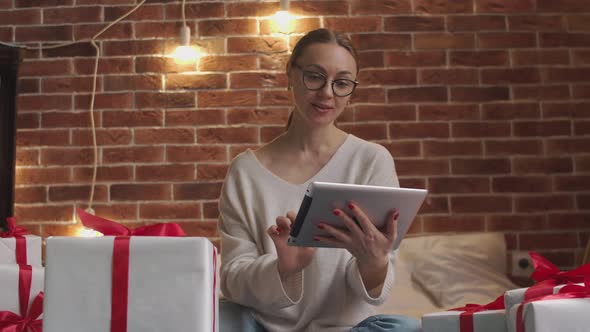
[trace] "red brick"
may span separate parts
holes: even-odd
[[[496,87],[451,87],[450,95],[452,101],[471,102],[487,102],[505,100],[509,100],[509,90],[507,87],[500,86]]]
[[[414,34],[414,47],[417,49],[452,49],[473,48],[475,45],[475,39],[473,34],[457,33],[426,33],[422,34]]]
[[[167,220],[180,219],[197,219],[201,217],[200,209],[199,205],[192,203],[188,204],[184,203],[151,203],[149,204],[140,204],[139,208],[140,218],[143,220],[148,219],[155,220],[159,220],[159,222],[166,222]]]
[[[565,103],[543,103],[543,117],[546,118],[590,118],[590,113],[587,111],[590,106],[590,103],[586,102],[567,102]]]
[[[204,202],[203,205],[203,217],[207,219],[218,219],[219,215],[218,206],[217,202]]]
[[[53,42],[64,41],[68,42],[73,40],[73,30],[71,25],[55,25],[51,26],[39,26],[25,27],[15,26],[15,39],[19,42]]]
[[[590,228],[590,213],[553,213],[548,215],[548,224],[550,228],[555,229],[561,229],[559,230],[568,229],[575,230],[586,229]]]
[[[65,7],[55,8],[43,8],[43,21],[44,25],[81,23],[102,22],[101,7],[97,6],[85,6],[83,7],[77,7],[69,8]]]
[[[471,193],[490,193],[490,180],[486,177],[435,177],[437,178],[430,177],[428,180],[428,188],[430,193],[437,194],[447,194],[460,193],[464,194]]]
[[[39,151],[37,150],[27,150],[20,148],[22,149],[17,149],[16,154],[16,165],[21,166],[30,166],[39,165]]]
[[[133,39],[133,23],[119,23],[100,34],[100,39],[107,39],[111,40],[116,39]],[[90,39],[103,30],[105,26],[104,24],[86,24],[82,25],[74,25],[74,39],[79,40]]]
[[[135,93],[135,105],[138,109],[147,108],[180,108],[195,107],[195,98],[194,93],[190,92],[174,92],[176,93],[162,92],[151,93],[145,92]]]
[[[531,100],[535,101],[544,100],[566,100],[570,98],[570,94],[569,87],[565,85],[536,85],[534,86],[517,86],[513,87],[513,99],[518,100]]]
[[[541,155],[543,152],[543,148],[541,140],[531,140],[519,139],[517,140],[491,140],[485,141],[485,147],[486,155],[496,156],[507,155]]]
[[[73,211],[73,205],[42,205],[40,206],[15,206],[14,211],[15,217],[21,222],[70,222],[72,221]]]
[[[420,146],[419,142],[415,141],[401,141],[399,142],[393,142],[382,144],[392,155],[394,159],[400,157],[415,157],[420,156]]]
[[[226,19],[224,20],[206,20],[198,22],[198,27],[199,35],[204,36],[222,36],[231,35],[252,34],[256,33],[257,24],[256,20],[252,19]]]
[[[371,68],[380,68],[384,67],[384,52],[378,51],[367,51],[358,53],[358,65],[361,70]]]
[[[484,49],[489,48],[499,48],[503,49],[508,48],[526,48],[533,47],[537,46],[536,35],[535,33],[519,33],[511,32],[509,33],[479,33],[477,38],[479,47]]]
[[[520,66],[550,65],[566,65],[570,63],[568,50],[514,50],[512,53],[512,59],[513,65]]]
[[[192,201],[196,200],[217,199],[219,198],[221,192],[222,184],[221,182],[212,182],[208,183],[203,183],[181,184],[174,184],[174,200],[188,200]]]
[[[187,19],[209,18],[224,17],[224,3],[204,2],[206,3],[187,3],[185,7],[185,15]],[[165,10],[166,12],[165,18],[169,19],[173,19],[178,20],[182,18],[182,7],[176,3],[171,4],[166,4]],[[234,16],[229,14],[229,5],[228,7],[228,16]]]
[[[269,70],[285,72],[286,70],[286,65],[289,59],[289,54],[260,54],[256,57],[259,59],[260,66],[259,64],[259,69],[264,70]]]
[[[27,94],[27,93],[31,94],[40,93],[40,79],[28,79],[22,78],[18,80],[17,89],[17,94]]]
[[[113,58],[111,57],[107,59],[99,59],[98,74],[119,74],[132,73],[134,69],[133,60],[132,58]],[[95,60],[93,59],[77,58],[79,59],[74,59],[74,73],[82,75],[92,75],[94,71]]]
[[[13,33],[14,27],[0,27],[0,37],[3,41],[8,42],[13,42]]]
[[[440,105],[420,105],[418,109],[418,118],[422,121],[441,121],[464,120],[475,120],[479,119],[479,110],[477,105],[463,104],[454,105],[450,104]]]
[[[545,70],[546,80],[549,82],[590,82],[590,68],[547,68]]]
[[[356,79],[364,86],[379,85],[416,85],[417,81],[417,73],[415,69],[371,69],[367,70],[362,70]]]
[[[151,40],[136,40],[114,41],[107,41],[103,42],[104,56],[125,56],[131,54],[136,55],[145,55],[162,54],[164,50],[164,40]]]
[[[128,75],[106,76],[104,78],[104,91],[115,91],[130,90],[134,91],[147,90],[160,90],[162,87],[162,77],[159,75],[147,75]],[[167,89],[171,89],[168,86]]]
[[[41,60],[33,59],[27,59],[19,66],[19,77],[42,76],[66,75],[72,73],[72,61],[68,59],[45,59]]]
[[[451,174],[468,175],[474,175],[503,174],[507,174],[511,172],[510,159],[506,158],[456,158],[450,159],[451,167]]]
[[[208,164],[199,164],[197,167],[197,181],[201,181],[224,180],[226,176],[228,169],[228,165]]]
[[[580,31],[590,31],[590,24],[588,18],[590,17],[587,15],[571,15],[566,17],[567,21],[568,30],[571,31],[579,30]]]
[[[173,22],[169,21],[159,22],[155,22],[137,22],[133,23],[135,36],[138,38],[163,38],[161,37],[170,38],[175,38],[179,33],[180,28],[182,26],[180,22]]]
[[[258,140],[258,131],[256,128],[246,127],[228,127],[224,128],[201,128],[197,129],[197,140],[199,144],[216,143],[223,143],[227,144],[238,143],[256,143]]]
[[[423,51],[411,52],[413,51],[401,52],[392,51],[390,52],[385,52],[384,59],[385,65],[389,67],[423,67],[442,66],[446,64],[446,51]]]
[[[320,17],[306,17],[302,18],[294,16],[292,16],[290,22],[287,27],[283,26],[279,24],[273,15],[270,19],[266,19],[260,18],[259,33],[262,35],[268,35],[273,34],[278,32],[282,33],[297,34],[303,34],[310,31],[320,28],[321,26]],[[285,27],[289,31],[284,31]]]
[[[43,112],[41,119],[41,126],[45,128],[61,128],[86,127],[90,127],[91,124],[90,119],[90,115],[86,112]],[[94,113],[95,121],[96,126],[100,126],[100,113]]]
[[[124,163],[141,163],[160,162],[164,161],[164,147],[148,146],[143,147],[124,147],[104,148],[102,155],[102,162],[107,164]]]
[[[356,121],[413,121],[417,120],[415,106],[413,105],[364,105],[354,107],[354,116]]]
[[[543,47],[586,47],[590,44],[590,34],[584,33],[555,33],[549,32],[547,33],[540,33],[540,46]]]
[[[590,9],[586,0],[561,0],[557,1],[553,0],[537,0],[537,7],[538,11],[545,12],[589,12]]]
[[[538,103],[496,103],[494,104],[486,104],[482,105],[482,118],[485,120],[503,120],[526,119],[537,119],[541,117],[541,114]]]
[[[448,198],[445,196],[434,196],[430,195],[426,197],[426,198],[423,204],[420,208],[418,213],[421,215],[427,214],[431,214],[448,213],[450,210]]]
[[[415,12],[419,14],[432,14],[445,13],[449,14],[468,13],[473,13],[473,0],[460,0],[449,2],[451,1],[437,0],[415,0],[414,3]]]
[[[224,72],[246,70],[251,70],[256,69],[256,55],[239,55],[217,56],[209,55],[204,57],[199,60],[199,69],[202,71],[219,71]]]
[[[118,203],[114,204],[110,203],[108,204],[99,204],[93,205],[96,215],[100,216],[109,220],[125,223],[127,227],[139,226],[140,223],[136,223],[137,217],[137,203],[131,203],[127,204],[123,203]],[[128,221],[134,221],[134,223],[128,223]]]
[[[248,91],[205,91],[199,92],[197,97],[198,101],[198,107],[209,107],[232,106],[253,106],[257,104],[257,95],[256,91],[246,90]]]
[[[36,203],[43,203],[47,202],[47,191],[46,187],[40,186],[33,187],[16,187],[14,194],[15,204]]]
[[[227,40],[227,47],[228,53],[270,53],[283,52],[287,51],[287,47],[286,42],[282,39],[274,37],[229,37]]]
[[[418,139],[439,138],[448,138],[450,135],[449,124],[445,123],[435,122],[427,123],[429,122],[422,122],[418,123],[393,123],[389,124],[389,135],[393,140],[397,139],[414,138]]]
[[[70,223],[68,224],[46,224],[42,225],[42,231],[41,235],[45,238],[53,236],[65,236],[72,237],[79,236],[80,233],[84,228],[82,224],[78,223],[74,224]]]
[[[225,112],[221,109],[201,109],[197,110],[185,110],[174,111],[168,110],[165,114],[165,122],[167,127],[180,126],[186,127],[187,126],[201,126],[225,124]]]
[[[381,88],[357,88],[353,94],[351,98],[351,103],[355,104],[360,103],[385,103],[385,89]]]
[[[568,175],[559,176],[555,177],[555,189],[558,191],[586,191],[590,186],[590,176],[584,176],[580,175],[578,176]]]
[[[461,31],[506,31],[506,25],[504,16],[489,15],[472,15],[468,16],[448,16],[447,20],[447,27],[448,31],[452,32]]]
[[[132,93],[98,93],[95,95],[94,108],[95,110],[102,109],[132,109],[133,95]],[[91,97],[90,95],[75,95],[75,108],[79,110],[85,110],[89,108]]]
[[[80,148],[50,148],[41,150],[41,161],[42,165],[86,165],[91,164],[94,160],[94,153],[92,149]]]
[[[589,135],[590,133],[590,121],[580,121],[582,122],[578,122],[574,123],[574,135],[578,136],[582,136]]]
[[[159,56],[158,57],[148,56],[138,56],[135,60],[135,72],[138,73],[180,73],[195,70],[195,63],[178,63],[175,59],[167,57],[163,57]]]
[[[380,124],[367,124],[339,125],[341,129],[363,139],[368,140],[387,140],[387,125],[382,123]]]
[[[260,96],[260,106],[290,106],[293,104],[292,99],[292,93],[286,90],[282,89],[280,90],[269,90],[261,91]]]
[[[378,49],[382,50],[401,49],[410,49],[412,43],[410,34],[373,33],[375,34],[355,34],[351,36],[353,44],[359,50],[373,50]]]
[[[209,237],[218,237],[217,226],[217,221],[207,221],[199,220],[192,222],[185,222],[179,223],[183,229],[187,234],[187,236]],[[213,240],[213,245],[219,248],[219,242],[216,246],[215,241],[217,240]]]
[[[486,121],[487,122],[457,122],[453,123],[451,129],[452,137],[459,137],[464,138],[471,137],[475,138],[486,137],[503,137],[510,136],[511,132],[510,123],[498,123]]]
[[[567,136],[571,135],[571,121],[558,121],[554,120],[552,121],[537,121],[517,122],[513,123],[514,129],[514,136],[562,136],[566,135]]]
[[[518,13],[534,11],[535,9],[535,0],[515,0],[508,2],[497,0],[476,0],[475,5],[477,9],[477,12],[492,13]]]
[[[50,130],[52,131],[44,130],[18,130],[16,137],[16,145],[19,147],[36,146],[65,146],[70,144],[69,134],[68,130]]]
[[[355,0],[350,4],[352,5],[351,10],[351,15],[387,15],[405,13],[410,13],[412,10],[411,0]]]
[[[165,11],[163,5],[157,4],[153,5],[147,4],[143,4],[132,13],[122,21],[139,21],[156,20],[160,20],[164,19],[164,15]],[[136,6],[104,6],[104,13],[105,21],[113,21],[117,19],[127,13]]]
[[[566,29],[564,17],[560,16],[551,16],[529,15],[520,15],[508,17],[508,22],[510,31],[562,31]]]
[[[195,179],[195,169],[194,165],[176,165],[141,166],[141,165],[136,166],[136,181],[142,181],[159,182],[166,181],[190,181]]]
[[[280,135],[286,130],[285,126],[268,126],[264,127],[260,127],[260,143],[269,143]],[[359,135],[361,135],[365,133],[357,134],[361,137],[364,137]]]
[[[539,157],[524,157],[522,158],[513,158],[512,162],[513,164],[513,170],[514,174],[544,174],[567,173],[571,173],[573,170],[573,165],[571,157],[551,157],[547,158]]]
[[[201,144],[197,146],[169,146],[166,150],[166,161],[171,162],[199,162],[203,161],[224,162],[228,161],[227,156],[226,147],[217,145],[205,146]]]
[[[0,12],[0,20],[3,25],[17,26],[22,25],[37,25],[41,24],[41,10],[37,9],[18,9],[16,10],[4,11]]]
[[[436,156],[440,157],[445,156],[479,156],[483,154],[483,149],[482,142],[478,141],[462,141],[458,140],[450,141],[432,141],[428,140],[423,142],[423,152],[425,156],[433,157]]]
[[[365,16],[361,17],[328,17],[324,18],[324,24],[325,28],[341,32],[376,32],[381,31],[381,17],[375,16]],[[389,31],[387,23],[385,23],[385,31]]]
[[[453,69],[424,69],[419,72],[419,78],[420,84],[441,85],[477,84],[479,81],[478,72],[474,69],[459,69],[455,68]]]
[[[451,65],[456,66],[483,67],[484,66],[505,66],[509,65],[509,55],[507,51],[500,50],[502,51],[450,51],[450,61]]]
[[[115,111],[103,112],[103,127],[126,127],[135,126],[139,127],[146,126],[163,126],[163,111],[141,111],[135,110],[133,111]]]
[[[287,87],[287,79],[286,75],[281,73],[279,74],[264,72],[245,72],[240,73],[230,73],[229,77],[231,83],[230,88],[234,89],[255,88],[266,88]]]
[[[57,48],[49,49],[45,49],[41,52],[43,57],[56,57],[60,58],[67,57],[96,57],[96,49],[88,42],[79,42],[68,46],[64,46]]]
[[[133,178],[133,166],[98,166],[97,171],[96,182],[104,182],[131,181]],[[92,181],[93,173],[93,167],[77,167],[73,169],[73,181],[77,183],[84,182],[88,182]]]
[[[110,186],[110,197],[112,201],[138,201],[136,200],[144,201],[171,200],[171,186],[168,184],[114,184]]]
[[[577,156],[573,159],[575,160],[575,165],[576,171],[581,172],[590,172],[590,156]],[[569,160],[571,166],[571,160],[567,159],[568,160]]]
[[[66,183],[70,182],[70,169],[65,167],[49,167],[45,165],[38,168],[37,167],[31,168],[17,168],[16,173],[15,180],[17,184],[32,184],[36,185],[45,184]]]
[[[40,126],[40,120],[39,113],[19,113],[21,114],[17,114],[16,125],[17,129],[32,129],[39,128]]]
[[[28,111],[51,110],[72,110],[72,95],[22,95],[17,97],[17,106],[19,111]]]
[[[544,176],[507,176],[503,177],[496,177],[492,179],[492,187],[494,192],[505,193],[528,193],[547,192],[552,191],[552,182],[551,178]]]
[[[472,195],[470,196],[455,196],[451,197],[451,209],[453,213],[493,213],[512,212],[512,199],[506,196],[486,195]]]
[[[413,16],[397,16],[395,17],[388,17],[384,18],[384,27],[385,31],[398,32],[405,32],[428,31],[445,31],[444,17]],[[373,31],[377,31],[374,28]]]
[[[35,7],[60,6],[69,6],[73,5],[74,0],[14,0],[14,8]],[[12,3],[11,6],[3,7],[4,8],[12,7]]]
[[[151,129],[134,129],[134,142],[137,144],[150,144],[154,145],[174,143],[195,143],[195,132],[193,128],[155,128]]]
[[[590,195],[577,195],[577,205],[579,209],[586,210],[590,210]]]
[[[396,160],[396,169],[399,174],[405,176],[410,176],[417,175],[415,176],[436,175],[445,175],[449,174],[449,163],[447,160],[431,159],[404,159],[406,158]]]
[[[57,78],[45,78],[41,79],[41,88],[44,93],[63,93],[86,92],[92,92],[93,82],[92,77],[61,77]],[[102,85],[101,82],[101,78],[97,78],[97,90],[100,90]]]
[[[553,154],[558,155],[580,153],[590,153],[590,138],[563,138],[561,139],[553,139],[547,140],[546,144],[546,148],[547,154]]]
[[[550,194],[541,196],[537,195],[515,197],[515,212],[539,212],[548,211],[571,210],[574,206],[574,201],[573,196],[560,194]]]
[[[405,188],[417,188],[426,189],[426,182],[424,178],[416,178],[400,177],[399,179],[400,183],[400,187]],[[446,211],[448,211],[447,203],[446,202],[446,198],[442,197],[439,197],[434,200],[437,201],[440,206],[444,206]],[[425,203],[430,205],[432,208],[432,200],[429,200],[429,196],[427,196]]]
[[[50,202],[78,201],[87,200],[90,196],[91,186],[87,185],[82,186],[53,186],[49,187],[48,193]],[[95,187],[94,196],[94,200],[99,201],[105,201],[107,198],[107,192],[108,190],[106,186],[99,185]]]
[[[520,250],[556,249],[571,248],[578,247],[577,233],[566,233],[544,234],[529,234],[525,233],[519,235]]]
[[[511,214],[509,215],[491,215],[487,217],[487,230],[495,232],[517,231],[538,230],[546,229],[546,219],[544,215],[536,214],[538,215],[524,214]]]
[[[227,120],[229,124],[263,124],[261,125],[269,124],[282,125],[287,123],[288,114],[288,110],[280,108],[268,109],[243,109],[232,109],[227,111]]]
[[[589,99],[590,97],[590,84],[586,84],[584,85],[573,85],[572,90],[573,88],[572,94],[573,92],[573,98],[578,99]]]
[[[422,221],[423,223],[423,231],[428,233],[433,232],[435,233],[440,232],[483,232],[485,229],[485,221],[483,216],[425,216]]]
[[[540,74],[538,68],[515,68],[511,69],[483,69],[481,72],[481,79],[483,84],[493,85],[504,84],[516,84],[539,83],[541,80]]]
[[[315,1],[295,2],[291,2],[289,11],[294,15],[303,16],[311,16],[334,15],[347,15],[349,12],[349,3],[340,1]]]
[[[446,87],[433,86],[435,87],[422,87],[400,88],[388,89],[388,98],[389,102],[442,102],[447,101],[447,91]]]

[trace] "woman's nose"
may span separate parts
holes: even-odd
[[[320,96],[329,97],[333,97],[333,94],[332,85],[330,82],[326,82],[326,84],[319,90],[317,91],[322,95]]]

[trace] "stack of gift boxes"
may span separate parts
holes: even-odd
[[[448,311],[429,314],[422,317],[422,332],[520,332],[590,331],[590,263],[581,266],[571,271],[561,271],[545,258],[531,251],[531,257],[536,271],[530,277],[537,282],[532,287],[509,290],[490,303],[481,305],[477,304],[468,304],[463,307],[449,309]]]
[[[51,237],[46,240],[45,272],[41,264],[41,237],[23,234],[25,230],[15,227],[13,219],[9,221],[9,232],[0,233],[0,297],[0,331],[23,332],[41,332],[55,332],[81,331],[90,332],[189,331],[218,331],[218,283],[216,271],[217,251],[207,238],[186,237],[179,225],[171,223],[156,224],[135,229],[129,229],[117,223],[77,210],[84,225],[106,235],[92,238]],[[22,263],[23,256],[26,260],[27,266]]]

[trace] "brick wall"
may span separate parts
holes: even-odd
[[[283,66],[290,50],[302,32],[321,26],[349,32],[362,57],[361,86],[339,124],[348,132],[385,145],[395,157],[402,185],[429,188],[430,196],[411,230],[415,233],[505,231],[511,250],[537,250],[566,268],[575,264],[587,242],[590,229],[590,3],[586,0],[408,0],[291,1],[292,12],[300,16],[291,37],[274,34],[268,18],[278,9],[278,1],[187,1],[187,17],[195,43],[205,48],[207,55],[196,65],[178,65],[165,57],[176,45],[181,20],[180,1],[149,0],[143,7],[99,38],[103,56],[100,62],[96,108],[100,164],[94,205],[98,214],[134,224],[164,220],[181,222],[189,233],[216,238],[217,200],[228,163],[239,151],[266,143],[282,131],[290,106]],[[87,43],[26,54],[20,73],[16,215],[25,227],[44,236],[74,233],[80,226],[73,223],[73,208],[87,206],[93,156],[88,107],[92,82],[94,48]],[[43,42],[65,42],[88,38],[138,3],[134,0],[0,0],[0,40],[36,46]]]

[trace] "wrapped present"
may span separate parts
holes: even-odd
[[[583,283],[585,276],[590,276],[590,263],[581,266],[570,271],[561,271],[553,264],[545,258],[534,252],[530,252],[535,270],[531,276],[537,283],[531,287],[512,290],[505,292],[505,303],[506,313],[508,314],[513,306],[531,299],[546,295],[556,294],[560,289],[566,285],[574,283]]]
[[[501,332],[506,331],[506,319],[502,295],[494,301],[485,305],[469,304],[463,307],[451,309],[445,312],[440,312],[422,316],[422,332]]]
[[[590,280],[589,279],[584,286],[576,285],[567,285],[561,288],[557,294],[546,295],[534,298],[512,307],[508,316],[508,332],[549,332],[558,331],[579,332],[588,331],[590,326]]]
[[[0,331],[21,332],[41,332],[41,318],[43,306],[43,292],[44,271],[42,267],[33,267],[29,265],[0,265],[0,302]]]
[[[218,321],[218,287],[216,271],[216,248],[205,238],[185,237],[131,236],[107,236],[95,238],[52,237],[47,239],[46,254],[46,283],[43,330],[47,332],[78,331],[95,332],[182,331],[217,331]],[[175,226],[160,224],[132,230],[119,227],[119,231],[137,235],[185,235],[176,233],[180,228]],[[79,212],[83,223],[88,226],[88,220],[109,226],[111,230],[93,228],[106,235],[118,227],[106,220]]]
[[[41,237],[37,236],[31,235],[23,228],[16,226],[15,218],[6,218],[8,230],[0,233],[0,264],[18,264],[42,267],[41,254]]]

